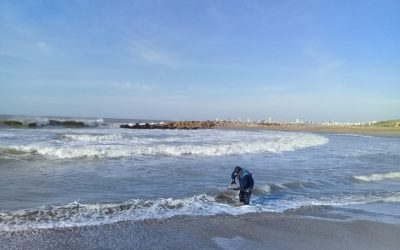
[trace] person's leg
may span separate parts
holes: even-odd
[[[240,202],[244,202],[244,193],[245,192],[241,191],[239,193],[239,200]]]
[[[244,197],[243,201],[245,205],[249,205],[251,193],[251,190],[247,191],[245,191],[243,197],[244,195],[243,199]]]

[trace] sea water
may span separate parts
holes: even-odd
[[[239,214],[255,212],[266,212],[323,217],[333,219],[367,219],[400,224],[400,138],[361,135],[299,132],[284,132],[249,129],[152,130],[123,129],[118,126],[122,123],[139,122],[101,119],[0,117],[0,231],[91,225],[121,221],[171,217],[177,215],[190,215]],[[229,189],[231,171],[238,165],[247,169],[253,174],[255,183],[250,206],[238,206],[237,191]],[[28,123],[36,123],[36,128],[29,128]],[[17,119],[18,123],[3,122]],[[64,123],[72,120],[76,123]]]

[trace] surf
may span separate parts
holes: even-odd
[[[38,128],[53,127],[74,128],[97,127],[105,124],[103,118],[96,119],[74,118],[67,118],[45,117],[0,117],[0,127],[21,128]]]
[[[187,133],[183,132],[175,132],[171,133],[162,131],[156,131],[152,133],[137,132],[133,133],[111,133],[110,130],[105,130],[100,133],[63,133],[59,130],[50,130],[45,135],[50,137],[45,141],[33,143],[16,144],[12,142],[5,145],[0,145],[0,152],[6,152],[11,153],[40,155],[52,158],[66,159],[73,158],[113,158],[150,156],[173,157],[189,156],[208,157],[271,153],[276,154],[293,151],[305,148],[324,145],[330,141],[327,138],[319,135],[300,133],[232,133],[213,130]]]
[[[396,181],[400,181],[400,172],[389,172],[387,173],[376,173],[368,175],[353,176],[353,178],[359,181],[369,182],[374,181],[382,181],[387,180]]]

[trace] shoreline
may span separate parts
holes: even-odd
[[[259,249],[349,249],[397,249],[400,244],[400,225],[368,221],[343,221],[287,215],[264,213],[254,213],[242,215],[189,216],[178,216],[162,220],[126,221],[103,225],[68,228],[40,229],[7,233],[0,233],[1,249],[138,249],[242,249],[246,248]]]
[[[356,127],[338,127],[316,126],[305,126],[289,125],[271,126],[267,126],[252,125],[248,126],[236,126],[218,127],[224,129],[255,129],[276,131],[291,132],[310,132],[323,133],[346,134],[369,135],[381,136],[396,137],[400,137],[400,128],[380,127],[370,127],[366,126]]]
[[[126,124],[120,125],[120,128],[131,129],[173,129],[186,130],[209,129],[255,129],[277,131],[297,131],[308,132],[346,134],[359,134],[383,136],[389,136],[400,137],[400,127],[367,126],[366,125],[354,126],[332,126],[297,124],[284,124],[274,123],[268,124],[246,123],[241,123],[218,121],[176,121],[160,124],[138,124],[140,123],[132,124]]]

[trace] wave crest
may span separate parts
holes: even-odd
[[[86,134],[67,134],[63,135],[63,138],[70,140],[86,142],[106,141],[111,141],[122,140],[123,138],[124,137],[120,134],[108,134],[104,135]]]
[[[0,147],[0,150],[8,150],[10,153],[13,149],[20,153],[27,153],[38,154],[50,157],[61,158],[72,158],[89,157],[110,158],[148,156],[183,156],[187,155],[204,156],[217,156],[264,153],[280,153],[308,147],[322,145],[328,142],[327,138],[320,136],[306,135],[288,136],[284,136],[271,140],[264,141],[260,140],[256,141],[240,142],[227,142],[219,144],[203,144],[199,145],[189,144],[180,145],[160,144],[153,143],[149,144],[139,143],[135,141],[133,144],[88,144],[78,145],[74,144],[58,146],[59,145],[48,145],[36,144],[24,146],[21,145],[15,146]],[[74,139],[82,141],[117,140],[120,135],[104,135],[95,136],[91,135],[67,135],[68,138]]]
[[[3,126],[15,128],[31,128],[54,127],[78,128],[89,127],[97,127],[105,124],[103,119],[82,119],[70,118],[72,119],[64,118],[58,118],[36,117],[31,118],[27,117],[20,118],[16,117],[11,118],[4,118],[0,119],[0,126]]]
[[[15,231],[24,230],[32,228],[44,228],[67,227],[93,225],[128,220],[136,221],[147,219],[169,218],[178,215],[209,215],[221,213],[229,213],[234,214],[243,213],[252,208],[247,206],[242,209],[237,209],[226,204],[216,203],[213,196],[203,194],[188,198],[179,199],[167,198],[162,198],[151,200],[144,200],[134,199],[123,203],[89,204],[83,204],[75,202],[64,205],[54,206],[45,206],[34,209],[27,209],[15,211],[0,211],[0,231]]]
[[[400,181],[400,172],[390,172],[388,173],[377,173],[369,175],[359,176],[354,176],[355,179],[367,182],[374,181],[393,180]]]
[[[161,219],[168,218],[179,215],[200,216],[214,215],[223,213],[235,215],[256,212],[270,212],[283,213],[306,207],[316,208],[326,206],[342,207],[344,206],[371,203],[400,203],[400,192],[368,194],[353,194],[334,196],[336,195],[317,198],[301,197],[287,199],[272,196],[264,189],[259,197],[255,191],[251,206],[243,205],[238,202],[237,191],[224,189],[213,195],[203,194],[181,199],[175,198],[161,198],[149,200],[134,199],[121,203],[107,203],[85,204],[75,202],[63,205],[53,206],[44,206],[33,209],[26,209],[14,211],[0,211],[0,231],[17,231],[30,229],[81,226],[105,224],[126,220],[137,221],[148,219]]]

